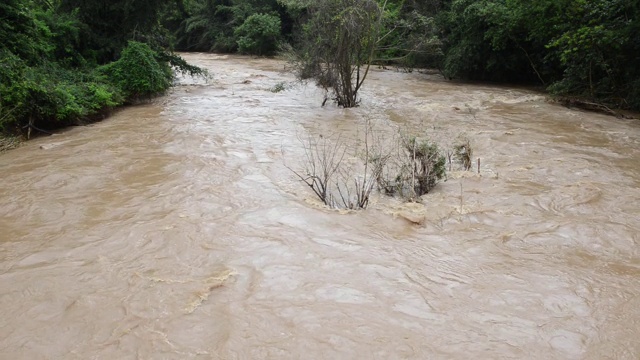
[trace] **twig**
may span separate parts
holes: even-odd
[[[462,180],[460,183],[460,208],[459,210],[461,216],[463,213],[463,189]]]

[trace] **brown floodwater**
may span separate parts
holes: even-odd
[[[298,85],[279,60],[185,53],[186,60],[211,70],[210,81],[184,79],[167,95],[148,104],[122,109],[104,122],[37,139],[0,156],[0,359],[615,359],[640,359],[640,123],[548,104],[542,95],[528,90],[447,82],[434,75],[375,69],[365,84],[359,109],[321,108],[324,93],[311,85]],[[365,212],[341,212],[324,208],[285,166],[300,167],[304,152],[299,138],[324,134],[357,134],[369,118],[380,129],[418,133],[449,147],[459,136],[468,136],[474,149],[474,172],[455,171],[418,205],[377,196]],[[480,175],[476,174],[476,157],[481,158]],[[285,91],[269,91],[282,82]]]

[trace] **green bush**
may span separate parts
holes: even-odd
[[[156,59],[157,53],[152,50],[147,44],[134,41],[129,41],[128,45],[122,52],[120,58],[116,61],[103,66],[99,70],[107,75],[112,83],[122,91],[125,97],[129,100],[136,100],[147,99],[163,93],[171,86],[173,78],[173,74],[169,65],[165,62],[160,62]]]
[[[255,14],[248,17],[242,25],[235,29],[235,34],[237,38],[238,50],[242,53],[258,55],[272,55],[277,50],[277,46],[280,35],[281,22],[279,17],[275,15],[265,14]]]
[[[123,99],[118,90],[107,84],[96,82],[100,80],[94,78],[92,82],[70,81],[66,81],[56,84],[53,90],[55,105],[54,113],[54,118],[61,122],[78,124],[83,122],[83,120],[106,109],[112,108],[121,104]]]
[[[383,173],[376,178],[379,188],[388,195],[397,195],[406,200],[415,201],[421,196],[430,192],[446,174],[446,160],[437,144],[429,141],[427,139],[419,140],[414,137],[403,137],[398,145],[397,157],[383,159],[377,158],[369,159],[373,163],[385,161]]]
[[[81,123],[86,118],[106,109],[120,105],[123,100],[121,92],[108,83],[106,79],[95,72],[85,71],[78,69],[66,69],[53,62],[46,63],[38,66],[29,66],[22,60],[12,53],[5,51],[0,53],[0,58],[2,62],[0,66],[0,131],[14,133],[21,127],[31,122],[37,126],[47,128],[71,124]]]
[[[13,129],[13,127],[20,115],[21,110],[20,107],[24,100],[16,80],[24,76],[24,72],[26,68],[26,64],[17,56],[10,51],[0,50],[0,131],[5,132]]]
[[[81,27],[74,14],[56,14],[52,8],[44,9],[25,2],[12,0],[0,8],[8,16],[0,27],[0,37],[5,41],[0,43],[0,132],[15,134],[20,133],[27,124],[43,128],[51,128],[84,122],[86,118],[99,112],[122,103],[122,96],[119,91],[87,66],[87,62],[74,49]]]

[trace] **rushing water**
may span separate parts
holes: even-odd
[[[5,359],[492,359],[639,359],[640,347],[640,122],[562,108],[531,91],[446,82],[435,76],[375,70],[365,84],[362,107],[348,110],[320,106],[324,94],[312,86],[296,85],[279,61],[187,53],[187,60],[210,69],[214,79],[207,82],[185,79],[168,95],[152,103],[121,110],[104,122],[32,141],[0,156],[0,358]],[[303,152],[299,137],[329,133],[356,133],[368,117],[379,126],[426,133],[445,146],[460,134],[468,136],[481,163],[480,172],[454,172],[418,205],[380,198],[366,211],[345,214],[318,206],[312,194],[285,166],[299,167]],[[277,93],[268,91],[283,81],[288,89]]]

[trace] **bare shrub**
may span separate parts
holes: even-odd
[[[296,176],[308,186],[323,203],[332,208],[351,209],[364,209],[369,205],[372,192],[376,188],[386,195],[397,196],[409,201],[417,201],[421,196],[430,192],[445,175],[446,159],[437,145],[429,140],[403,136],[396,133],[392,136],[374,131],[371,121],[367,121],[363,135],[346,145],[341,136],[324,136],[310,137],[303,142],[305,155],[303,168],[300,172],[289,168]],[[353,148],[353,154],[348,150]]]
[[[371,194],[377,183],[377,179],[381,177],[384,168],[390,156],[389,152],[386,152],[382,135],[377,135],[373,128],[370,120],[368,119],[365,126],[363,139],[361,145],[356,147],[356,158],[360,160],[361,167],[348,169],[344,167],[344,171],[340,172],[340,177],[336,184],[336,188],[339,194],[344,208],[353,209],[365,209],[368,205]]]
[[[329,137],[321,135],[315,138],[310,136],[306,141],[302,141],[305,153],[304,166],[303,170],[299,172],[287,166],[301,181],[308,185],[320,200],[325,204],[331,207],[335,207],[336,203],[335,198],[331,190],[331,186],[335,183],[336,175],[343,161],[346,151],[346,147],[338,136],[334,141]]]
[[[452,158],[454,154],[454,151],[452,150],[447,150],[446,152],[446,156],[449,166],[449,171],[452,171]]]
[[[332,208],[349,209],[353,210],[366,208],[369,204],[371,195],[383,170],[389,155],[383,152],[381,137],[376,135],[369,120],[367,120],[363,138],[352,141],[350,147],[344,142],[342,136],[309,136],[307,140],[302,141],[305,153],[303,169],[298,171],[288,167],[297,177],[307,185],[324,204]],[[353,149],[353,156],[346,156],[349,148]]]

